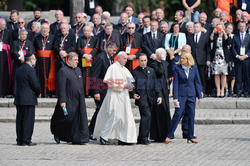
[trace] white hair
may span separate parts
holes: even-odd
[[[91,22],[88,22],[86,25],[86,26],[90,26],[92,29],[94,26],[95,25]]]
[[[111,14],[107,11],[105,11],[101,14],[108,16],[110,19]]]
[[[155,53],[158,57],[164,54],[165,56],[166,54],[166,50],[163,48],[159,48],[155,50],[157,51]]]
[[[127,53],[123,51],[120,51],[117,56],[117,58],[121,57],[124,53],[125,54]]]
[[[41,28],[41,23],[39,22],[33,22],[32,25],[36,26],[34,27],[39,27],[39,32]]]
[[[160,24],[160,26],[164,24],[165,24],[169,27],[168,23],[165,21],[161,21]]]
[[[187,28],[189,28],[187,27],[191,25],[194,26],[194,23],[192,22],[187,22],[185,26]]]

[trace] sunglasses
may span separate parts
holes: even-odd
[[[24,24],[24,22],[18,22],[18,24]]]
[[[105,25],[105,23],[100,24],[103,25]]]
[[[75,17],[78,18],[82,18],[80,17]]]
[[[135,27],[128,27],[128,29],[135,29]]]

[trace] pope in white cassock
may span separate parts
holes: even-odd
[[[132,82],[134,82],[133,77],[129,71],[125,66],[128,56],[124,51],[118,53],[117,61],[109,67],[105,76],[103,82],[107,83],[109,90],[108,88],[107,94],[103,102],[98,114],[94,131],[93,137],[100,140],[101,144],[106,144],[110,140],[118,140],[118,144],[132,144],[137,142],[136,126],[133,115],[129,95],[129,90],[133,88]]]

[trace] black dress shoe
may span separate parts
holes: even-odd
[[[128,143],[118,140],[118,145],[133,145],[133,143]]]
[[[59,143],[60,145],[60,138],[54,135],[54,139],[58,145]]]
[[[21,142],[17,142],[18,147],[19,146],[22,146],[22,143]]]
[[[107,143],[106,139],[105,141],[102,137],[100,137],[100,141],[101,145],[106,145]]]
[[[138,141],[137,144],[148,145],[152,143],[148,140],[144,140],[142,141]]]
[[[38,144],[34,143],[30,142],[32,143],[23,143],[22,146],[36,146]]]
[[[93,140],[97,140],[94,138],[93,139],[93,134],[89,134],[89,139]]]
[[[244,94],[244,97],[248,98],[250,96],[248,94]]]

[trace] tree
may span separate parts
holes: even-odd
[[[15,9],[21,11],[23,10],[23,0],[17,0],[19,1],[13,0],[9,0],[7,1],[8,9],[6,10],[10,10]]]
[[[82,12],[85,6],[85,1],[83,0],[70,0],[70,15],[71,25],[73,25],[76,21],[75,17],[78,12]]]

